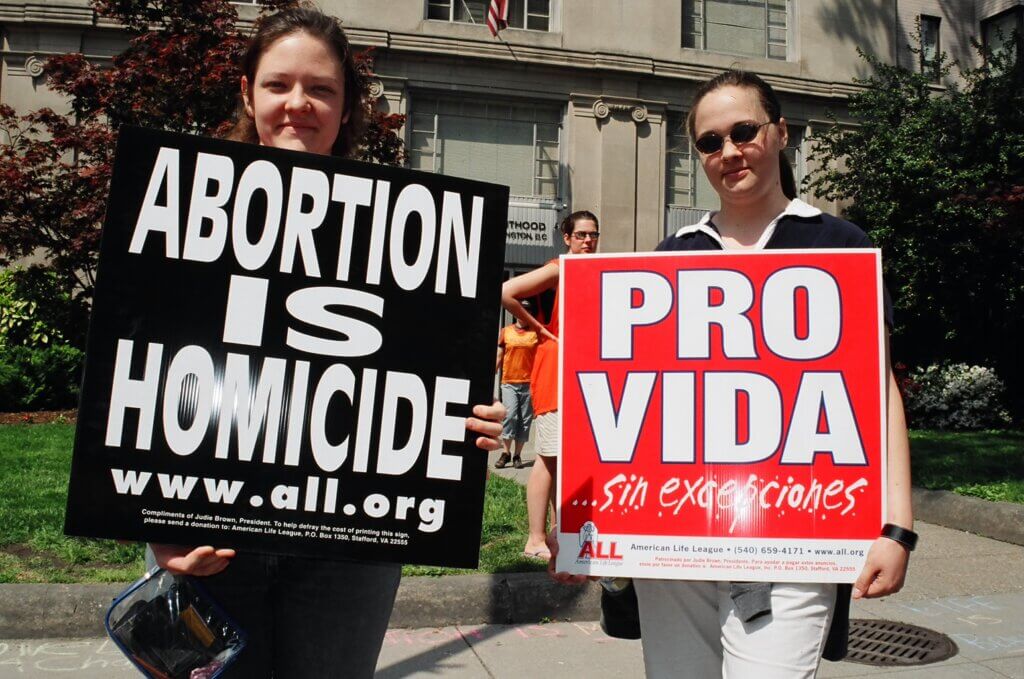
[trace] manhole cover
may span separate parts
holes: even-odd
[[[954,656],[958,651],[956,644],[947,636],[938,632],[909,624],[883,620],[850,619],[850,625],[847,661],[876,666],[903,666],[922,665],[937,662]]]

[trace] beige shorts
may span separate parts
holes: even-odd
[[[560,450],[560,445],[558,425],[558,411],[553,411],[537,416],[534,421],[534,448],[537,455],[548,457],[557,457]]]

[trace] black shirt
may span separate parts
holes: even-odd
[[[773,232],[765,245],[765,249],[846,248],[871,248],[875,247],[865,232],[852,223],[801,204],[806,208],[797,215],[788,209],[777,222]],[[657,247],[656,251],[693,251],[724,250],[721,241],[717,237],[717,227],[709,220],[683,229],[662,241]],[[889,328],[893,328],[893,311],[889,292],[883,287],[884,321]],[[818,213],[811,216],[812,211]]]

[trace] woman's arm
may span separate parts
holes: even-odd
[[[504,283],[502,289],[502,303],[503,307],[523,322],[526,327],[535,331],[540,335],[548,339],[557,340],[535,317],[520,304],[519,300],[556,287],[559,279],[559,265],[554,262],[549,262],[539,268],[512,278]]]
[[[902,399],[890,366],[888,337],[886,343],[887,413],[888,479],[886,523],[890,523],[909,530],[913,528],[913,515],[911,501],[911,483],[909,439]],[[898,592],[903,587],[910,551],[901,544],[889,538],[879,537],[871,547],[865,566],[854,585],[853,598],[873,598]]]

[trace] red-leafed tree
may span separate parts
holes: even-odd
[[[231,126],[235,112],[240,74],[238,64],[248,36],[238,25],[236,7],[226,0],[92,0],[94,12],[125,27],[130,37],[127,49],[113,59],[111,68],[91,64],[81,53],[50,57],[45,67],[47,86],[69,98],[70,112],[62,115],[47,108],[20,116],[12,108],[0,105],[0,265],[31,255],[40,255],[71,291],[87,299],[91,292],[118,127],[126,124],[204,135],[220,135]],[[362,145],[362,159],[391,164],[404,163],[403,144],[397,133],[405,117],[372,109]],[[260,4],[267,13],[297,4],[295,0],[270,0]],[[371,76],[373,63],[368,53],[358,56],[362,74]]]

